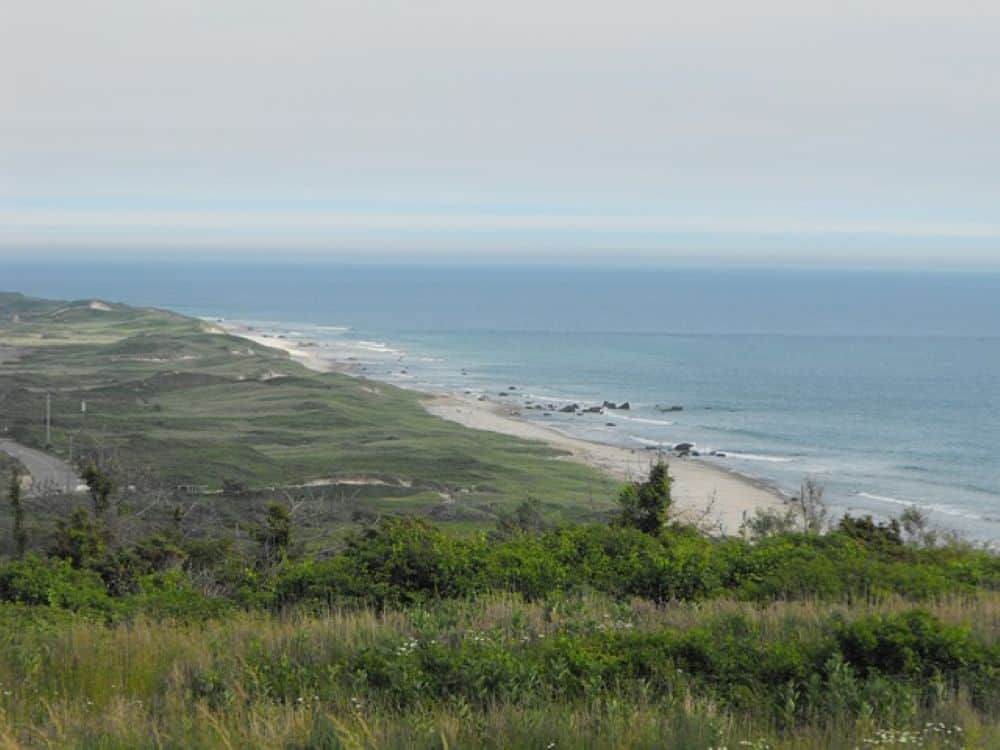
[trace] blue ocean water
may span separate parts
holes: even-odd
[[[805,475],[818,478],[834,506],[889,516],[911,502],[926,507],[937,522],[979,539],[1000,539],[1000,274],[834,271],[344,267],[327,264],[102,264],[61,266],[21,261],[4,266],[0,288],[53,297],[95,297],[170,308],[196,315],[248,321],[290,337],[315,342],[329,356],[354,357],[370,376],[437,392],[472,391],[515,404],[630,401],[630,411],[583,417],[528,411],[524,414],[581,437],[634,447],[693,442],[703,451],[725,451],[724,465],[793,492]]]

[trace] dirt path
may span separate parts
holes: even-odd
[[[31,477],[31,483],[27,494],[38,494],[48,491],[59,492],[80,491],[80,481],[75,471],[68,463],[41,451],[27,447],[8,439],[0,439],[0,451],[14,457],[24,465]]]

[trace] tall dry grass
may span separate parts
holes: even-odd
[[[644,601],[621,602],[595,595],[528,604],[515,596],[498,595],[466,602],[441,602],[432,607],[393,612],[366,610],[278,616],[249,612],[201,624],[140,621],[114,626],[78,621],[20,628],[0,635],[0,748],[460,748],[465,747],[526,748],[852,748],[857,747],[1000,748],[1000,717],[982,714],[962,690],[942,696],[933,708],[913,706],[913,726],[886,726],[878,715],[830,716],[805,726],[778,730],[766,715],[733,714],[692,688],[665,698],[638,681],[583,698],[540,694],[536,700],[471,703],[456,694],[402,706],[381,699],[340,668],[350,656],[366,648],[434,638],[444,643],[480,632],[498,641],[551,636],[570,628],[583,633],[616,626],[637,631],[694,627],[716,616],[739,614],[760,625],[764,639],[822,630],[835,614],[849,621],[867,614],[899,612],[912,607],[900,600],[850,606],[795,601],[764,606],[725,601],[657,606]],[[967,626],[986,643],[1000,642],[1000,594],[939,600],[923,607],[946,623]],[[322,694],[289,696],[270,693],[261,675],[261,654],[287,669],[293,680],[297,669],[325,675]],[[934,721],[933,733],[922,725]]]

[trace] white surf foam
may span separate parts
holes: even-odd
[[[405,355],[404,351],[393,348],[384,342],[374,341],[360,340],[355,343],[357,347],[365,351],[382,354],[392,354]]]
[[[651,424],[661,426],[671,426],[675,424],[675,422],[667,420],[660,420],[648,418],[627,416],[616,410],[612,410],[616,418],[633,422],[645,424]]]
[[[671,448],[674,444],[671,442],[657,441],[635,436],[629,436],[630,439],[645,445],[667,448]]]
[[[983,520],[981,516],[953,506],[935,503],[931,504],[925,504],[910,500],[902,499],[894,497],[865,492],[857,492],[855,496],[886,503],[903,506],[917,506],[941,514],[975,520]]]
[[[733,451],[723,450],[726,455],[732,458],[751,461],[757,461],[773,463],[788,463],[793,461],[794,459],[790,457],[778,456],[771,456],[758,454],[734,452]]]

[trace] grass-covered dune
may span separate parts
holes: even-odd
[[[305,369],[282,352],[222,332],[207,322],[165,311],[86,300],[73,302],[46,301],[3,292],[0,297],[0,435],[44,449],[44,392],[52,396],[52,436],[49,450],[67,459],[91,452],[114,453],[128,470],[165,491],[192,487],[210,492],[226,486],[259,489],[332,480],[327,496],[365,517],[382,514],[419,513],[471,524],[493,521],[493,506],[512,506],[531,496],[543,498],[549,514],[578,519],[606,509],[613,488],[609,480],[590,468],[557,459],[557,453],[547,446],[465,428],[428,415],[419,404],[420,395],[390,386],[336,374],[321,374]]]

